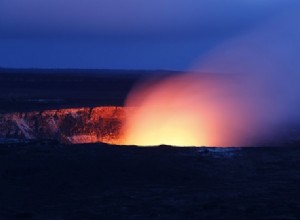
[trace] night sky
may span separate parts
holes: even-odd
[[[154,0],[148,1],[140,0],[27,0],[0,0],[0,67],[29,68],[80,68],[121,69],[160,69],[183,70],[189,68],[194,62],[208,53],[222,43],[275,16],[293,1],[279,0],[185,0]]]

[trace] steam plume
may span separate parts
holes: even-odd
[[[218,47],[196,65],[196,72],[189,73],[164,79],[157,83],[135,88],[128,97],[127,106],[138,106],[134,114],[129,115],[125,128],[125,142],[129,144],[148,145],[167,144],[184,146],[188,145],[201,146],[237,146],[254,144],[276,133],[285,124],[299,119],[298,109],[300,101],[300,66],[299,62],[300,40],[300,31],[298,24],[300,17],[298,12],[299,4],[292,9],[244,34],[233,39]]]

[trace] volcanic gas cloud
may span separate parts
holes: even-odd
[[[297,10],[292,9],[269,21],[264,23],[246,33],[231,40],[216,48],[207,55],[205,60],[201,60],[197,66],[197,72],[183,74],[166,78],[154,83],[149,83],[137,86],[128,96],[127,105],[137,107],[132,113],[127,116],[127,120],[124,126],[124,138],[125,144],[145,145],[156,145],[165,144],[181,146],[238,146],[255,144],[276,134],[282,125],[300,119],[298,110],[300,98],[299,80],[300,66],[298,60],[300,48],[299,14]],[[201,73],[213,73],[211,74],[199,74]]]
[[[133,112],[127,116],[124,129],[126,144],[144,145],[155,145],[166,144],[178,146],[237,146],[249,144],[259,138],[257,130],[261,123],[268,116],[256,105],[258,101],[253,99],[252,95],[245,93],[238,93],[242,89],[239,83],[243,79],[235,80],[209,76],[203,76],[193,73],[188,74],[175,76],[165,79],[158,83],[136,88],[129,96],[127,102],[127,106],[137,106]]]

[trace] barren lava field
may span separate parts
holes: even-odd
[[[129,146],[115,146],[98,143],[67,145],[54,140],[35,140],[19,142],[2,140],[0,147],[0,219],[42,219],[46,220],[101,219],[249,219],[300,219],[300,151],[297,142],[276,147],[216,148],[178,148],[163,146],[152,148],[141,148]],[[122,106],[127,93],[132,86],[143,77],[137,73],[125,72],[90,71],[86,76],[83,70],[71,75],[72,70],[60,72],[53,70],[44,71],[43,75],[34,73],[42,70],[1,70],[0,76],[0,113],[7,114],[14,112],[27,112],[66,108],[105,106],[109,105]]]

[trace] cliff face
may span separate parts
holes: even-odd
[[[0,142],[49,139],[56,140],[62,143],[74,144],[79,143],[90,143],[101,142],[111,144],[124,144],[124,136],[122,133],[122,127],[125,121],[127,113],[133,112],[131,108],[125,107],[103,106],[105,107],[83,108],[76,108],[40,111],[6,113],[0,114]],[[300,142],[300,126],[297,127],[283,128],[276,137],[273,136],[265,139],[262,145],[298,145]]]
[[[127,109],[123,107],[117,107],[110,106],[106,107],[64,109],[29,112],[24,113],[18,112],[14,113],[0,114],[0,138],[6,138],[26,140],[45,139],[53,139],[65,143],[88,143],[101,142],[113,144],[117,144],[121,142],[122,137],[121,130],[122,125],[125,119]]]

